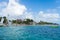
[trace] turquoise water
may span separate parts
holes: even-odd
[[[19,26],[15,27],[11,26],[12,27],[0,27],[0,40],[60,40],[60,27],[56,28],[52,28],[49,26]]]

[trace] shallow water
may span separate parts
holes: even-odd
[[[60,40],[60,27],[56,28],[53,28],[49,26],[19,26],[15,27],[11,26],[12,27],[0,27],[0,40]]]

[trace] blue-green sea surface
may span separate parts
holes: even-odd
[[[19,26],[13,27],[15,26],[11,26],[9,27],[0,27],[0,40],[60,40],[60,26],[57,28],[53,28],[49,26]]]

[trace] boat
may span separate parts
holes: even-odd
[[[60,26],[56,25],[52,25],[54,26],[49,26],[53,28],[58,28]]]
[[[4,27],[6,25],[4,24],[3,23],[4,19],[2,18],[0,22],[0,27]]]

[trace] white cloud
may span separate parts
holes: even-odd
[[[42,11],[38,12],[41,13],[45,13]]]
[[[60,9],[60,5],[59,7],[56,8]]]
[[[28,9],[23,5],[22,5],[17,2],[15,1],[17,0],[9,0],[9,2],[6,8],[2,10],[2,14],[4,14],[4,16],[8,15],[9,13],[10,16],[14,16],[15,15],[16,16],[21,15]]]
[[[34,19],[34,15],[33,17],[32,12],[27,12],[24,14],[25,18],[32,19]]]
[[[56,0],[56,3],[60,3],[60,0]]]
[[[59,18],[59,14],[54,13],[56,14],[46,13],[42,13],[40,14],[39,12],[40,17],[47,18],[52,18],[50,19],[55,18]]]
[[[57,9],[47,9],[47,12],[50,13],[57,13]]]
[[[0,11],[7,6],[7,3],[5,2],[0,2]]]
[[[6,6],[6,2],[1,2],[0,5],[0,7],[5,6]]]
[[[26,10],[28,9],[23,5],[22,5],[17,2],[19,0],[9,0],[9,2],[6,8],[3,9],[0,15],[2,14],[3,16],[7,16],[9,13],[10,17],[9,18],[13,19],[22,18],[22,19],[26,18],[33,19],[33,17],[32,12],[27,12]],[[24,12],[25,12],[25,13],[24,14]]]
[[[27,8],[25,6],[18,3],[18,0],[9,0],[9,3],[8,4],[5,2],[0,3],[0,10],[1,11],[0,14],[2,16],[3,15],[3,16],[7,16],[8,14],[11,16],[10,18],[14,19],[14,18],[20,18],[21,17],[21,18],[29,18],[29,19],[34,19],[35,21],[37,21],[37,22],[39,21],[42,20],[42,21],[48,21],[48,22],[59,22],[60,15],[58,14],[56,9],[49,9],[49,10],[47,10],[47,13],[43,11],[40,11],[36,16],[35,14],[33,15],[33,13],[32,12],[26,12]],[[5,8],[2,8],[2,7],[5,7]],[[31,11],[32,9],[29,9]],[[2,8],[2,9],[1,8]],[[1,10],[2,10],[2,11]]]
[[[60,15],[57,13],[39,13],[39,19],[42,21],[54,22],[59,22]]]

